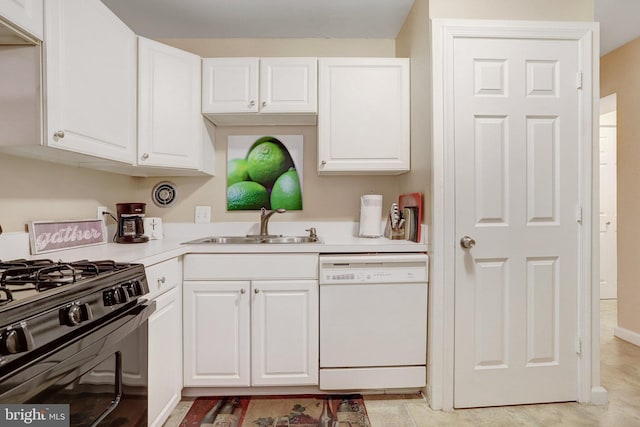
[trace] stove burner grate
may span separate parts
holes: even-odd
[[[9,268],[2,272],[0,279],[0,285],[6,287],[13,285],[12,291],[36,289],[38,292],[71,283],[75,283],[81,276],[81,271],[75,269],[68,264],[53,264],[46,266],[38,266],[16,267]]]
[[[10,290],[6,288],[2,287],[0,287],[0,306],[7,304],[12,301],[13,301],[13,296]]]

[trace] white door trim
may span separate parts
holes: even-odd
[[[580,199],[582,207],[582,224],[580,238],[580,271],[578,295],[578,329],[581,339],[581,356],[578,369],[578,398],[581,403],[605,403],[607,398],[606,391],[600,386],[599,323],[599,221],[593,221],[599,214],[598,180],[599,156],[598,140],[599,62],[599,28],[597,23],[585,22],[556,22],[461,20],[432,20],[432,115],[433,119],[432,138],[432,219],[433,223],[430,282],[428,392],[432,409],[452,410],[454,398],[454,337],[455,209],[454,201],[453,116],[453,47],[455,38],[468,37],[530,38],[574,40],[579,44],[579,59],[582,72],[582,85],[580,113]]]

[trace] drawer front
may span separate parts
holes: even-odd
[[[173,258],[172,259],[146,267],[145,269],[151,297],[165,292],[168,290],[180,285],[182,280],[182,263],[180,258]]]
[[[189,254],[185,256],[184,280],[221,280],[225,279],[238,280],[262,280],[285,279],[318,279],[318,254]]]

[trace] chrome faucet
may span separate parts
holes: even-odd
[[[260,223],[260,236],[269,236],[268,229],[268,223],[271,216],[276,213],[283,213],[287,211],[282,208],[277,209],[273,210],[268,210],[262,206],[261,210]]]

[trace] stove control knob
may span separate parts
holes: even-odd
[[[129,301],[128,292],[124,287],[120,286],[104,291],[103,296],[103,301],[106,306],[111,306],[121,304]]]
[[[131,282],[130,282],[125,285],[122,286],[125,287],[129,297],[134,297],[139,296],[143,294],[143,289],[142,285],[139,280],[135,280]]]
[[[33,349],[33,338],[24,325],[5,330],[0,336],[0,355],[10,355],[25,352]]]
[[[110,289],[103,292],[103,302],[105,306],[111,306],[116,304],[115,295],[115,289]]]
[[[21,342],[19,334],[16,330],[12,330],[7,332],[4,343],[9,354],[15,354],[21,352]]]
[[[60,315],[61,324],[69,326],[75,326],[81,323],[92,319],[92,313],[89,304],[73,304],[61,310]]]

